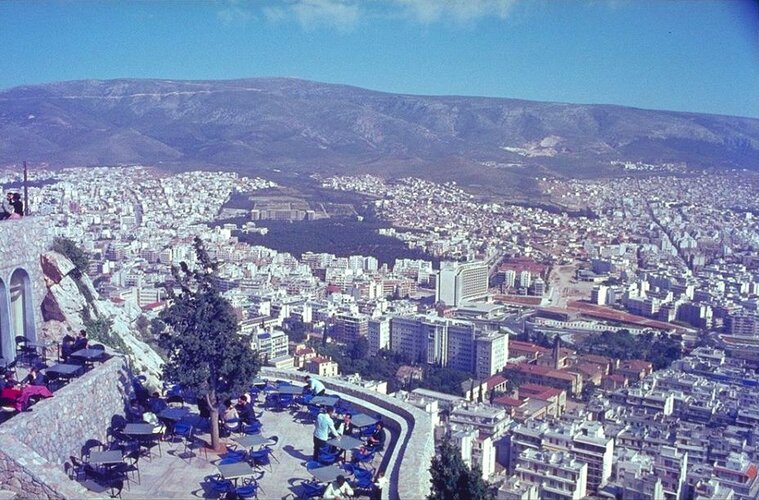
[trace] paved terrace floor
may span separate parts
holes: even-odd
[[[154,456],[151,461],[142,458],[139,463],[140,483],[129,481],[129,489],[125,486],[122,497],[126,499],[165,498],[218,498],[218,495],[203,488],[206,476],[219,473],[214,464],[220,457],[210,450],[206,459],[203,450],[195,450],[191,461],[179,457],[184,449],[184,444],[161,442],[162,456]],[[305,462],[310,459],[313,449],[312,431],[314,427],[312,421],[301,421],[295,413],[286,411],[278,412],[264,409],[260,420],[263,424],[262,435],[266,437],[274,435],[279,436],[279,442],[274,448],[274,456],[280,462],[272,461],[272,472],[265,468],[264,476],[259,482],[260,488],[259,499],[291,499],[300,497],[301,490],[298,486],[302,479],[311,479],[310,474],[306,471]],[[229,444],[235,444],[231,437],[221,439]],[[262,404],[256,404],[257,411],[262,411]],[[202,438],[210,440],[210,436],[200,434]],[[381,460],[376,458],[375,465]]]

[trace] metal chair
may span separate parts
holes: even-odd
[[[228,493],[234,491],[234,486],[232,481],[225,479],[219,474],[215,475],[207,476],[206,479],[212,491],[218,494],[222,497]]]
[[[259,487],[258,483],[252,478],[244,478],[241,486],[235,488],[235,492],[238,498],[242,499],[251,498],[258,498],[258,495],[257,495]]]
[[[300,485],[302,488],[302,492],[299,498],[309,499],[310,498],[321,498],[326,490],[327,485],[319,483],[314,480],[302,480]]]

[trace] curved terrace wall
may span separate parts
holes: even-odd
[[[435,452],[433,421],[428,414],[401,400],[342,381],[326,378],[319,378],[328,389],[338,393],[348,401],[372,414],[380,413],[394,436],[386,448],[382,465],[385,469],[385,475],[389,480],[389,488],[383,492],[383,497],[394,499],[426,498],[430,491],[430,478],[429,467]],[[305,383],[306,373],[293,370],[283,370],[264,367],[261,371],[261,376],[266,378],[283,379]]]

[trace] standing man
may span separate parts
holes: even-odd
[[[325,445],[329,438],[330,434],[334,437],[341,435],[335,427],[333,419],[334,409],[333,407],[328,407],[325,412],[319,413],[316,419],[315,428],[313,435],[313,442],[314,446],[313,455],[313,460],[318,460],[319,452],[321,448]]]
[[[309,375],[305,377],[305,381],[306,381],[308,385],[307,387],[310,392],[315,396],[319,396],[325,393],[326,389],[323,383]]]

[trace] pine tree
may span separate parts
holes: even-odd
[[[463,461],[460,450],[454,447],[446,438],[440,445],[437,456],[433,458],[430,468],[432,487],[428,500],[492,500],[494,496],[483,479],[478,468],[470,469]]]
[[[177,294],[173,287],[166,287],[171,305],[160,314],[162,326],[159,338],[161,346],[165,349],[168,359],[164,366],[164,378],[204,397],[211,410],[211,446],[215,449],[219,447],[218,402],[223,398],[247,391],[259,368],[259,361],[247,342],[238,333],[237,320],[230,304],[220,293],[213,280],[216,265],[210,259],[200,239],[196,237],[195,246],[199,268],[192,272],[184,262],[178,269],[173,270],[175,280],[181,292]]]

